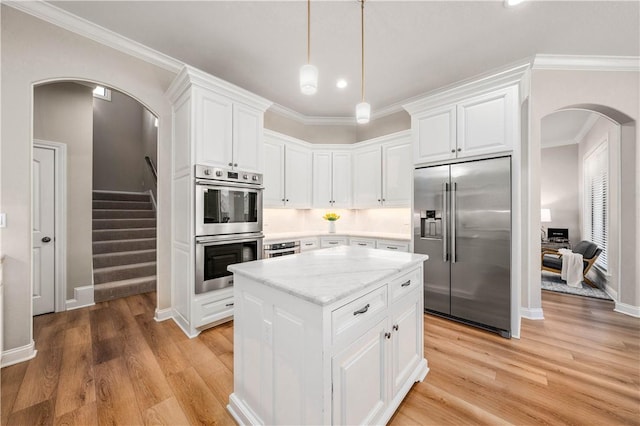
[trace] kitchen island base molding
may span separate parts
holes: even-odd
[[[339,247],[289,256],[229,266],[234,273],[234,389],[227,408],[239,424],[333,424],[381,424],[389,420],[415,382],[423,380],[429,370],[423,351],[423,262],[428,256],[352,247]]]

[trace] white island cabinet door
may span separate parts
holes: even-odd
[[[391,398],[395,397],[412,375],[423,357],[422,344],[423,340],[421,322],[423,321],[421,288],[417,288],[393,304],[391,322],[391,333],[392,353],[391,357],[392,393]]]
[[[387,325],[386,318],[373,327],[361,337],[332,359],[333,393],[333,425],[351,425],[374,424],[387,406],[387,367],[388,353],[385,334]]]
[[[260,111],[241,104],[234,104],[233,109],[233,159],[234,168],[244,171],[259,173],[263,173],[262,155],[263,149],[263,142],[262,138],[263,130],[263,113]]]

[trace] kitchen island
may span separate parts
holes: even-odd
[[[344,246],[229,266],[234,275],[234,393],[230,395],[228,409],[240,424],[384,424],[389,420],[413,384],[424,379],[429,369],[423,354],[423,262],[429,258],[425,255]]]

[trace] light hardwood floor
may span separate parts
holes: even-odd
[[[389,424],[396,425],[495,424],[537,425],[542,424],[640,424],[640,320],[613,312],[613,302],[543,292],[544,321],[523,321],[522,339],[506,340],[492,334],[431,316],[425,316],[425,353],[431,370],[425,381],[414,386]],[[81,425],[102,424],[235,424],[225,408],[233,386],[233,324],[229,323],[206,331],[194,339],[188,339],[171,320],[157,324],[153,319],[155,293],[101,303],[89,308],[34,318],[34,334],[39,355],[34,360],[2,369],[1,397],[2,425],[71,424]]]

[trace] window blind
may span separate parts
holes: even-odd
[[[608,177],[608,154],[607,141],[605,140],[589,155],[585,159],[584,165],[585,213],[585,233],[593,243],[597,244],[602,250],[602,251],[595,264],[605,271],[607,270],[608,217],[608,190],[609,186]]]

